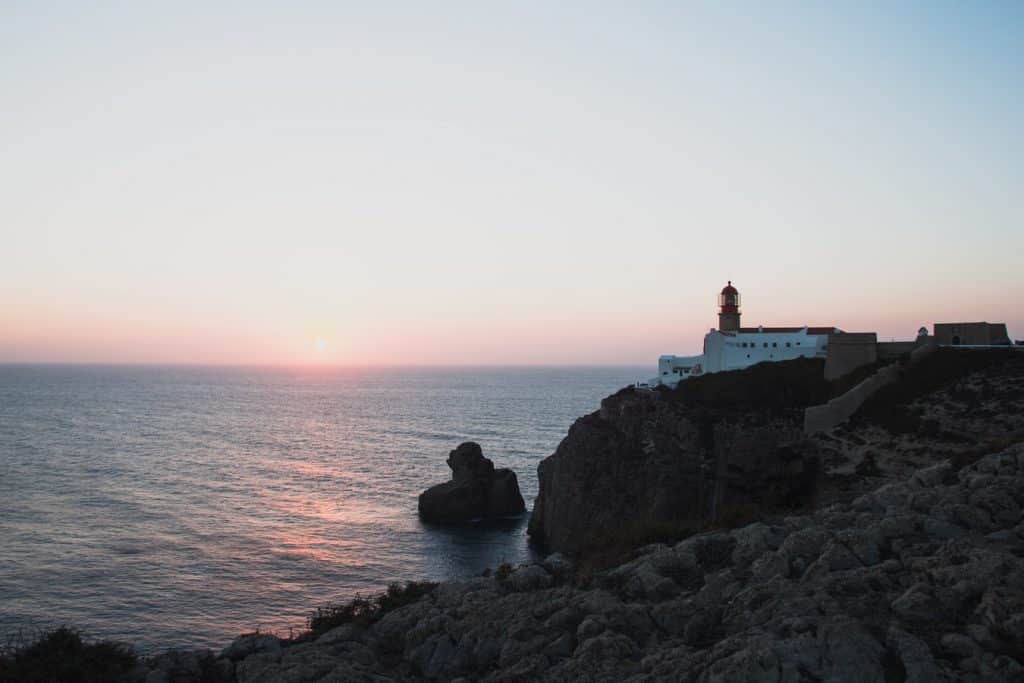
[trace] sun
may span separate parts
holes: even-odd
[[[317,339],[314,343],[314,348],[318,351],[322,351],[326,350],[328,346],[328,342],[323,339]]]

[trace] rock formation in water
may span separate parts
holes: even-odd
[[[874,395],[850,422],[826,433],[804,436],[804,408],[822,403],[851,386],[859,377],[826,382],[819,359],[759,365],[742,371],[715,374],[682,382],[676,389],[650,391],[626,389],[604,400],[599,411],[579,419],[559,446],[538,468],[539,490],[528,528],[532,536],[559,551],[580,552],[611,545],[634,546],[645,539],[678,536],[714,526],[731,526],[766,515],[791,512],[851,498],[890,477],[901,476],[944,457],[974,457],[1024,435],[1024,354],[1012,351],[975,353],[942,349],[907,371],[900,381]]]
[[[418,507],[420,516],[426,521],[442,523],[454,523],[480,519],[499,518],[522,514],[525,510],[525,504],[519,490],[517,478],[514,472],[508,469],[495,469],[492,461],[484,457],[480,446],[473,442],[465,442],[450,452],[447,462],[452,471],[452,481],[430,487],[419,496]]]

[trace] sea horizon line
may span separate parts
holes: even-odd
[[[25,367],[142,368],[223,368],[246,369],[334,370],[391,369],[395,370],[436,369],[525,369],[534,368],[541,369],[574,368],[582,369],[593,368],[649,368],[651,364],[635,362],[629,363],[474,363],[456,364],[432,363],[420,364],[390,363],[347,364],[277,363],[217,363],[195,362],[120,362],[98,361],[0,361],[0,368]]]

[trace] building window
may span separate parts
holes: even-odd
[[[766,342],[763,343],[764,348],[768,348],[768,343]]]
[[[773,342],[772,345],[773,348],[776,348],[777,347],[777,343],[775,342]]]
[[[746,356],[749,360],[750,356],[750,354],[748,354],[750,353],[746,354]]]
[[[791,343],[790,342],[786,342],[786,347],[791,347]]]
[[[797,345],[795,346],[800,346],[802,342],[798,341],[794,343]]]

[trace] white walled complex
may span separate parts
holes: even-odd
[[[712,329],[705,335],[703,353],[695,356],[662,355],[658,363],[658,376],[650,381],[651,385],[673,385],[684,379],[710,373],[744,368],[760,362],[789,360],[804,357],[826,358],[829,335],[843,332],[836,327],[740,327],[739,293],[730,283],[722,291],[719,300],[720,329]]]

